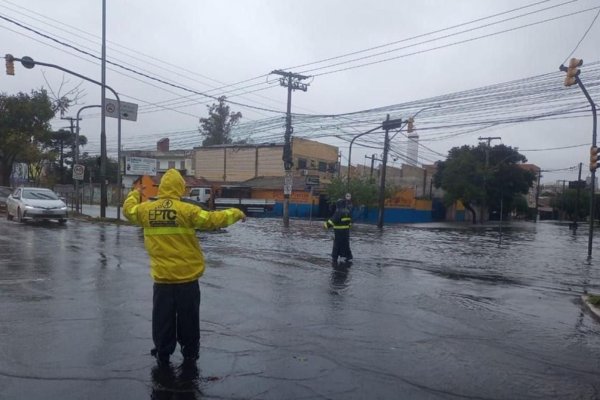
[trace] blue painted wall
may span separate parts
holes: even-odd
[[[384,223],[415,223],[432,222],[432,214],[431,210],[420,210],[405,208],[397,208],[387,207],[384,213]],[[378,219],[378,208],[366,208],[362,207],[353,209],[352,217],[354,222],[376,224]],[[299,218],[308,219],[310,215],[311,204],[303,204],[289,203],[289,214],[290,218]],[[283,203],[276,203],[273,211],[262,214],[251,215],[257,217],[283,217]],[[313,206],[312,214],[314,219],[318,212],[318,206]]]

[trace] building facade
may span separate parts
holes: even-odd
[[[194,148],[195,176],[210,181],[233,183],[238,183],[261,177],[281,177],[285,175],[283,160],[282,161],[284,143],[270,143],[266,144],[233,144]],[[330,179],[337,170],[337,163],[338,147],[310,140],[298,138],[292,138],[293,176],[318,177],[318,181]]]

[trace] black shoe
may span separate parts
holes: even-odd
[[[179,368],[179,379],[182,384],[193,384],[197,383],[199,376],[199,371],[197,365],[197,358],[187,357],[189,358],[185,358]]]
[[[151,373],[152,380],[153,384],[156,388],[160,388],[164,389],[173,388],[175,384],[176,380],[175,372],[170,364],[167,366],[156,366],[152,368]]]
[[[169,355],[163,356],[165,355],[159,355],[157,349],[153,348],[150,353],[152,356],[156,358],[158,367],[169,367],[171,366],[170,361],[170,359]]]

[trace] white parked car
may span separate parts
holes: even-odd
[[[12,220],[15,216],[20,223],[27,219],[42,219],[46,220],[53,219],[57,219],[59,223],[64,224],[67,218],[67,206],[51,189],[39,188],[22,187],[16,189],[7,199],[7,219]]]

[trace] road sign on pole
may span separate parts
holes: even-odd
[[[134,103],[130,103],[121,101],[120,103],[121,109],[121,118],[132,121],[137,121],[137,115],[138,105]],[[118,103],[116,100],[105,98],[105,111],[107,117],[118,118],[117,107],[118,109]]]
[[[73,167],[73,179],[76,180],[84,180],[85,166],[81,164],[75,164]]]

